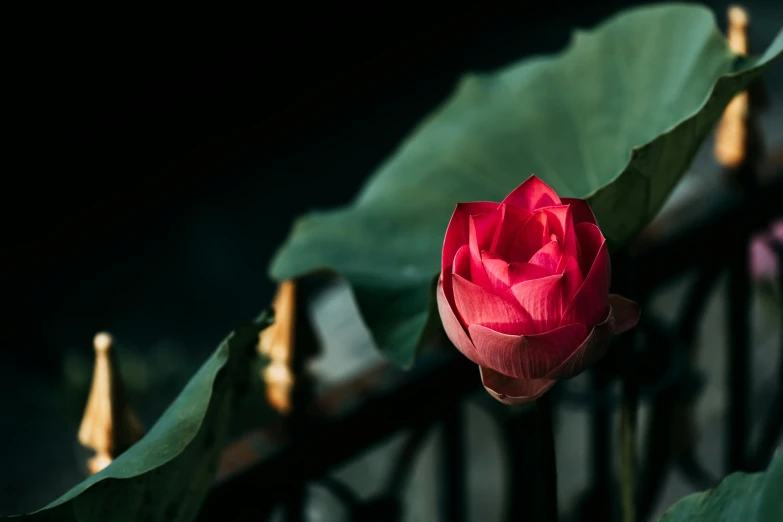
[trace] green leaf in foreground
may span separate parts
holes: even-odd
[[[332,211],[311,213],[300,219],[271,264],[271,275],[278,281],[326,271],[339,274],[353,287],[361,313],[379,348],[396,363],[406,366],[413,362],[426,324],[437,320],[428,311],[434,297],[429,287],[440,266],[440,251],[447,224],[457,201],[499,200],[534,173],[565,197],[587,197],[611,246],[625,244],[656,214],[733,96],[744,89],[783,49],[783,31],[760,58],[752,59],[734,55],[715,25],[714,15],[704,7],[674,4],[634,9],[614,17],[593,31],[576,33],[570,46],[558,56],[528,59],[493,73],[467,75],[452,97],[424,121],[370,179],[352,205]]]
[[[778,522],[783,520],[783,452],[777,450],[766,472],[748,474],[740,472],[729,475],[715,488],[705,492],[688,495],[677,502],[660,518],[658,522]]]
[[[177,398],[148,433],[143,438],[104,469],[73,488],[60,498],[37,512],[17,517],[0,517],[0,520],[77,522],[168,521],[179,522],[193,520],[197,514],[207,491],[213,482],[220,454],[227,437],[231,416],[237,404],[238,391],[247,384],[251,359],[260,331],[271,323],[270,315],[264,314],[252,324],[240,327],[227,338],[192,378]]]

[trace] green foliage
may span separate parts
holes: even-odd
[[[682,521],[695,522],[776,522],[783,520],[783,452],[777,450],[766,472],[749,474],[740,472],[732,474],[722,480],[716,488],[705,492],[688,495],[677,502],[660,518],[658,522],[678,522]]]
[[[227,338],[192,378],[175,401],[142,439],[103,470],[84,481],[44,508],[34,513],[17,517],[4,517],[0,520],[76,522],[95,521],[189,521],[195,518],[207,491],[213,482],[221,451],[227,438],[232,416],[238,405],[243,391],[248,389],[251,364],[260,331],[271,323],[270,315],[264,314],[252,324],[240,327]]]
[[[327,212],[312,212],[298,221],[270,267],[274,280],[302,277],[317,272],[337,273],[351,284],[365,322],[383,353],[402,366],[412,365],[426,325],[433,324],[431,283],[440,266],[440,251],[447,223],[457,201],[499,200],[533,173],[543,179],[561,195],[588,199],[611,246],[625,244],[656,214],[733,96],[744,89],[783,49],[783,31],[758,60],[733,55],[715,24],[713,13],[703,7],[674,4],[634,9],[609,19],[594,31],[576,33],[570,46],[559,56],[528,59],[493,73],[467,75],[447,102],[422,122],[416,130],[372,176],[351,206]]]

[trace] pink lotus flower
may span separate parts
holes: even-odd
[[[536,176],[532,176],[499,203],[475,202],[458,204],[446,232],[442,255],[442,270],[437,291],[438,308],[447,336],[463,354],[479,366],[484,387],[497,399],[510,405],[533,401],[544,393],[558,380],[576,376],[604,355],[611,335],[629,330],[638,322],[639,309],[636,303],[609,293],[611,270],[606,241],[587,202],[579,199],[561,198]]]

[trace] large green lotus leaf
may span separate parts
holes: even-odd
[[[253,354],[259,332],[271,322],[269,315],[264,314],[253,323],[239,328],[228,337],[192,378],[177,398],[145,436],[103,470],[84,481],[44,508],[31,514],[12,517],[0,517],[0,520],[76,522],[170,521],[179,522],[194,520],[208,489],[213,483],[220,453],[227,438],[232,413],[239,403],[240,390],[247,388]]]
[[[778,522],[783,520],[783,452],[777,451],[766,471],[752,474],[737,472],[725,477],[716,488],[700,493],[691,494],[679,500],[660,518],[658,522]]]
[[[427,290],[439,268],[441,247],[446,227],[457,201],[499,200],[534,173],[564,196],[588,199],[610,244],[615,247],[628,241],[656,214],[733,96],[744,89],[783,49],[783,31],[760,58],[744,58],[733,54],[715,24],[714,15],[703,6],[663,5],[630,10],[614,17],[590,32],[576,32],[569,47],[558,56],[527,59],[490,74],[471,74],[463,78],[452,97],[425,119],[368,181],[352,205],[333,211],[311,213],[300,219],[271,264],[271,275],[277,280],[299,277],[316,272],[335,272],[352,284],[361,312],[379,347],[393,360],[405,366],[412,363],[427,321],[436,321],[427,313],[434,295]]]

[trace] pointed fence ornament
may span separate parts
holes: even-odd
[[[82,445],[95,451],[95,455],[87,461],[90,474],[96,473],[108,465],[120,454],[140,439],[143,433],[142,428],[128,401],[113,351],[113,338],[109,333],[101,332],[94,337],[95,361],[92,384],[77,439]]]
[[[266,388],[266,394],[269,404],[282,414],[289,414],[292,408],[292,392],[295,380],[292,369],[296,322],[296,287],[294,281],[288,280],[280,283],[272,305],[275,314],[274,323],[259,334],[259,352],[272,361],[263,370],[263,378]]]
[[[748,120],[750,112],[748,91],[746,90],[736,95],[725,109],[716,132],[714,153],[716,158],[721,165],[727,168],[736,168],[742,164],[747,154],[748,140]],[[730,48],[738,55],[748,55],[748,40],[747,33],[749,21],[748,13],[740,6],[731,6],[728,11],[728,25],[727,36]]]

